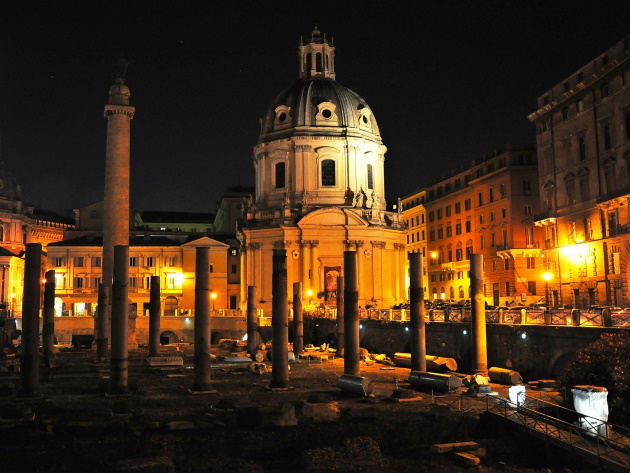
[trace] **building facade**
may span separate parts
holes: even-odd
[[[538,109],[528,117],[536,128],[539,163],[539,180],[542,209],[535,222],[544,232],[544,252],[547,266],[553,277],[549,282],[553,305],[565,304],[580,308],[596,305],[629,306],[630,302],[628,294],[628,266],[630,262],[630,213],[628,202],[630,195],[630,37],[629,35],[538,98]]]
[[[333,304],[336,296],[336,277],[343,274],[344,250],[357,250],[359,272],[359,304],[387,308],[406,299],[404,272],[405,260],[405,226],[400,213],[386,211],[384,183],[385,148],[373,112],[363,98],[336,82],[334,46],[315,28],[308,42],[299,47],[299,80],[278,95],[264,117],[258,142],[254,149],[255,195],[245,203],[239,233],[241,243],[243,280],[241,301],[246,301],[246,286],[252,285],[257,287],[257,304],[264,309],[271,309],[273,249],[285,249],[287,253],[288,295],[292,294],[292,282],[302,282],[304,302]]]
[[[0,312],[20,316],[22,311],[24,278],[24,254],[27,243],[40,243],[45,250],[48,244],[62,240],[65,230],[74,228],[73,222],[51,212],[37,210],[23,202],[21,188],[3,162],[0,162]]]
[[[505,152],[497,152],[473,162],[471,166],[430,183],[427,187],[401,199],[404,219],[408,226],[407,247],[408,252],[422,252],[424,257],[425,291],[426,299],[456,301],[470,298],[470,254],[475,253],[482,254],[484,259],[485,299],[490,305],[500,305],[539,302],[543,297],[543,261],[540,247],[541,231],[535,227],[533,216],[539,211],[537,161],[534,148],[515,149],[509,146]]]
[[[199,246],[208,246],[210,250],[210,279],[212,303],[212,310],[222,312],[238,309],[240,291],[238,242],[234,237],[175,234],[166,232],[156,234],[131,232],[129,251],[129,296],[135,315],[148,315],[151,277],[159,275],[162,316],[194,315],[195,261],[195,249]],[[66,240],[48,245],[47,269],[55,270],[56,288],[55,316],[94,316],[98,300],[98,287],[102,280],[102,236],[90,235]]]

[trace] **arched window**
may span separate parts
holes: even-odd
[[[316,72],[321,72],[322,70],[322,54],[318,52],[317,54],[316,52]]]
[[[451,286],[449,289],[450,299],[454,299],[455,298],[455,294],[454,287]]]
[[[0,225],[0,241],[4,241],[4,226]]]
[[[275,188],[282,188],[286,187],[286,163],[280,162],[275,165]]]
[[[370,164],[368,164],[367,167],[367,185],[368,189],[374,189],[373,178],[373,166]]]
[[[311,53],[308,53],[306,56],[306,74],[309,79],[311,76],[311,71],[312,65],[311,61],[312,61],[311,57]]]
[[[336,184],[335,165],[335,161],[330,159],[324,159],[321,164],[321,186],[335,186]]]
[[[464,290],[462,286],[459,286],[459,292],[458,290],[459,296],[460,299],[464,299],[465,295],[464,297]]]

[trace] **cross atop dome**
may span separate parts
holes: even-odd
[[[311,33],[311,38],[308,44],[301,43],[299,49],[299,78],[304,80],[307,79],[335,79],[334,64],[334,45],[326,39],[326,34],[321,32],[316,25],[314,29]]]

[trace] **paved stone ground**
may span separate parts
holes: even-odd
[[[337,380],[343,373],[343,359],[320,359],[326,353],[313,353],[315,360],[301,360],[290,363],[290,389],[281,391],[267,389],[272,374],[254,374],[247,371],[247,364],[228,363],[229,358],[212,366],[212,387],[217,392],[206,394],[189,394],[193,378],[192,348],[169,347],[169,355],[184,356],[184,366],[155,367],[146,362],[147,352],[141,349],[130,353],[130,397],[110,397],[105,394],[108,384],[109,364],[93,363],[91,351],[61,353],[54,368],[41,371],[41,400],[16,400],[15,393],[20,384],[19,375],[11,372],[0,373],[0,472],[185,472],[366,472],[493,471],[538,472],[544,467],[558,473],[567,468],[574,472],[595,472],[558,451],[545,455],[544,445],[518,433],[507,435],[485,418],[486,400],[450,393],[417,392],[422,400],[394,402],[390,399],[396,389],[412,388],[405,382],[411,370],[377,363],[367,366],[362,362],[361,375],[372,380],[374,391],[371,397],[350,394],[337,388]],[[480,451],[481,464],[473,468],[461,464],[450,455],[431,453],[432,444],[471,440],[477,441],[486,452]],[[320,423],[307,415],[312,409],[336,401],[338,419]],[[278,427],[278,419],[292,419],[285,413],[292,408],[298,425]],[[507,387],[492,386],[506,396]]]

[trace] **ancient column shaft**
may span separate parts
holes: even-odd
[[[22,306],[22,323],[20,373],[21,381],[21,387],[18,393],[19,398],[29,398],[37,395],[40,387],[39,378],[39,312],[41,292],[41,269],[42,245],[38,243],[28,243],[26,246],[24,280],[24,292]]]
[[[194,379],[190,392],[201,392],[210,390],[211,370],[210,366],[211,362],[210,351],[211,340],[210,315],[210,247],[196,247],[196,254],[195,279],[195,309],[194,332]]]
[[[128,393],[128,348],[129,280],[129,247],[125,245],[117,245],[114,249],[114,269],[112,291],[112,321],[111,325],[112,335],[110,370],[110,387],[109,394],[118,395]]]
[[[287,287],[287,273],[286,250],[282,249],[273,249],[272,297],[272,377],[270,385],[271,388],[289,388],[288,367],[288,310]]]
[[[471,293],[472,297],[471,306],[472,321],[471,326],[472,352],[472,373],[488,376],[487,351],[486,322],[485,315],[485,305],[483,289],[484,284],[483,267],[483,255],[479,254],[472,254],[470,261],[471,285]]]
[[[359,295],[358,288],[357,251],[344,251],[344,281],[345,285],[344,292],[345,337],[344,356],[344,374],[359,376],[360,370],[360,340],[359,323],[358,300]]]
[[[294,315],[293,320],[294,326],[293,349],[296,359],[304,351],[304,334],[302,302],[302,282],[295,282],[293,285],[293,311]]]
[[[48,361],[54,357],[54,310],[55,288],[55,270],[46,271],[44,289],[44,301],[42,335],[42,341],[43,343],[42,350],[44,358]]]
[[[424,312],[422,276],[422,255],[419,253],[409,253],[410,281],[410,297],[411,345],[411,371],[426,371],[426,340]]]
[[[103,220],[103,256],[102,277],[103,291],[99,290],[99,302],[96,322],[97,346],[97,360],[107,357],[110,334],[109,320],[111,316],[111,309],[109,296],[113,279],[114,246],[120,245],[129,246],[129,231],[130,213],[129,209],[130,179],[130,123],[135,111],[134,107],[129,106],[129,100],[130,92],[122,77],[118,77],[109,92],[110,101],[105,107],[104,116],[108,119],[107,133],[104,197]]]
[[[252,360],[255,360],[258,349],[258,320],[257,315],[256,292],[256,286],[251,286],[247,286],[247,341],[248,353]]]
[[[150,291],[149,314],[149,356],[153,357],[159,355],[160,337],[160,319],[161,315],[160,292],[160,276],[151,276],[150,281]]]

